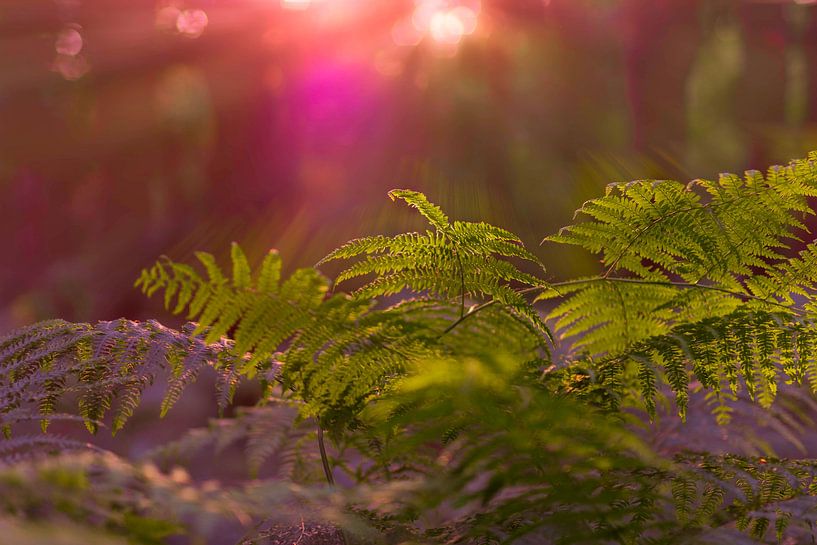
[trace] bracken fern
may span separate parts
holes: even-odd
[[[548,278],[539,259],[512,233],[485,223],[452,220],[422,193],[393,189],[388,196],[415,209],[429,223],[426,232],[356,238],[330,253],[318,265],[341,260],[345,267],[333,281],[314,268],[302,268],[283,278],[281,257],[272,250],[255,267],[236,243],[226,269],[210,253],[197,253],[198,266],[163,258],[143,272],[136,283],[146,295],[161,294],[167,309],[192,321],[177,331],[150,320],[71,324],[57,319],[24,328],[0,340],[0,462],[0,490],[25,491],[15,474],[40,482],[39,470],[51,460],[28,460],[31,456],[93,447],[71,437],[14,432],[27,421],[40,420],[44,434],[51,419],[82,420],[92,433],[105,424],[118,432],[137,408],[146,387],[159,380],[167,383],[160,411],[163,416],[205,368],[217,374],[217,405],[224,410],[242,380],[263,384],[257,406],[240,409],[153,452],[156,459],[173,462],[204,448],[244,444],[250,475],[280,479],[226,494],[246,529],[240,543],[253,543],[277,524],[273,506],[283,501],[318,512],[355,534],[434,543],[620,543],[624,544],[756,542],[809,539],[817,508],[816,461],[701,453],[661,459],[626,425],[638,407],[654,419],[669,391],[683,419],[697,390],[711,406],[718,423],[727,427],[738,400],[750,399],[763,409],[772,407],[783,384],[817,391],[817,244],[808,238],[809,197],[817,196],[817,154],[781,167],[689,183],[641,181],[610,186],[605,196],[586,202],[577,214],[583,217],[546,241],[577,246],[599,256],[603,267],[595,275],[565,280]],[[190,518],[214,513],[212,489],[176,490],[155,470],[104,457],[74,459],[69,483],[125,473],[128,486],[105,486],[97,502],[83,493],[74,498],[76,522],[93,512],[119,534],[138,531],[112,505],[120,505],[149,537],[186,527],[197,536]],[[327,490],[313,483],[321,471],[330,484],[338,471],[358,484],[350,490]],[[144,509],[144,500],[185,507],[184,516]],[[769,412],[789,436],[796,424],[787,409]],[[36,519],[7,499],[5,511]],[[550,312],[544,317],[533,305],[545,300]],[[136,489],[119,503],[108,495]],[[341,290],[348,281],[360,286],[349,294]]]

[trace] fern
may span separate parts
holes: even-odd
[[[729,521],[734,521],[738,527],[747,530],[752,537],[764,541],[770,532],[778,542],[795,529],[789,527],[794,521],[802,533],[808,529],[806,511],[817,509],[817,497],[814,497],[817,462],[810,460],[783,460],[771,458],[748,458],[734,455],[716,456],[705,454],[688,454],[678,458],[678,462],[688,469],[685,475],[676,478],[685,483],[683,500],[677,503],[679,511],[687,514],[686,522],[688,526],[700,528],[699,533],[706,534],[706,527],[722,525]]]
[[[232,278],[223,272],[211,255],[200,253],[196,255],[206,272],[206,278],[189,266],[164,259],[143,272],[137,284],[149,295],[164,290],[165,304],[175,312],[188,311],[188,318],[200,320],[194,333],[207,331],[205,341],[211,341],[229,331],[234,332],[235,344],[230,348],[235,359],[249,352],[247,363],[239,372],[251,376],[268,369],[274,354],[282,364],[281,382],[301,400],[300,410],[303,417],[316,417],[322,426],[337,429],[353,422],[366,403],[386,389],[391,379],[401,375],[412,361],[461,349],[468,343],[473,354],[489,329],[494,334],[493,343],[500,341],[509,348],[523,347],[529,359],[546,350],[539,327],[545,326],[524,299],[506,286],[500,287],[519,303],[486,313],[467,327],[449,335],[443,335],[451,325],[464,318],[452,314],[453,303],[432,299],[410,301],[382,310],[375,309],[374,302],[363,296],[351,297],[345,294],[327,295],[328,281],[312,269],[300,269],[280,285],[281,261],[276,252],[270,252],[254,276],[242,251],[234,244],[232,248]],[[463,242],[476,235],[514,240],[513,236],[499,229],[477,224],[467,230],[456,224],[451,228],[463,231]],[[435,207],[409,191],[406,196],[439,223],[444,216],[434,213]],[[523,275],[507,263],[498,261],[497,270]],[[524,250],[515,243],[509,243],[518,254]]]
[[[524,247],[518,237],[502,229],[483,223],[451,221],[437,206],[430,203],[424,195],[408,190],[393,190],[388,194],[394,200],[402,200],[419,211],[434,229],[423,234],[410,233],[389,237],[380,236],[354,240],[342,246],[325,257],[319,264],[334,260],[361,258],[338,275],[337,283],[357,277],[374,275],[374,278],[356,292],[357,297],[366,298],[391,295],[408,291],[449,300],[460,299],[460,317],[465,317],[466,298],[490,299],[506,306],[529,321],[542,332],[549,335],[549,329],[514,286],[538,286],[543,282],[537,277],[522,271],[504,258],[514,258],[532,263],[544,270],[539,260]]]
[[[443,530],[444,542],[470,543],[480,539],[508,542],[530,535],[537,542],[556,542],[569,535],[571,542],[601,543],[615,535],[626,521],[647,509],[650,519],[654,519],[659,499],[648,477],[651,459],[639,441],[621,428],[621,424],[600,414],[576,410],[572,400],[548,395],[542,385],[530,381],[524,368],[502,356],[492,360],[443,360],[422,364],[386,399],[372,406],[367,416],[371,425],[401,430],[383,446],[396,461],[412,460],[424,447],[433,449],[452,427],[462,431],[429,459],[426,478],[402,481],[391,487],[386,484],[378,497],[380,501],[394,492],[397,512],[438,508],[447,502],[470,507],[462,517]],[[629,473],[626,487],[608,470],[613,467]],[[398,410],[410,405],[411,411]]]
[[[578,337],[577,345],[596,353],[617,353],[653,334],[666,332],[678,324],[726,315],[743,306],[764,310],[786,310],[801,314],[791,295],[812,293],[817,281],[813,245],[809,245],[792,261],[783,254],[805,229],[802,217],[812,213],[806,200],[817,192],[813,157],[771,169],[765,177],[754,170],[742,178],[725,174],[716,182],[698,180],[686,186],[675,182],[637,182],[609,186],[607,196],[587,202],[578,212],[591,220],[567,226],[547,241],[579,246],[600,255],[605,271],[601,276],[558,284],[541,294],[541,298],[565,297],[552,314],[563,334]]]
[[[817,195],[817,173],[812,162],[817,156],[813,154],[809,159],[793,162],[785,167],[773,167],[765,177],[757,171],[747,172],[744,178],[724,174],[715,182],[698,180],[686,186],[676,182],[638,182],[610,185],[605,197],[588,202],[577,212],[590,217],[592,221],[566,227],[558,234],[547,239],[555,242],[573,244],[601,254],[606,276],[620,269],[649,280],[669,280],[678,278],[693,284],[713,283],[743,292],[742,278],[779,270],[777,265],[787,258],[782,253],[798,231],[805,228],[800,218],[812,212],[807,202],[807,197]],[[767,296],[782,295],[791,289],[786,288],[784,293],[773,291]],[[807,274],[801,281],[814,282]]]
[[[716,396],[734,396],[744,389],[751,399],[755,399],[765,408],[771,407],[781,383],[809,384],[813,392],[817,391],[814,354],[817,330],[812,320],[781,313],[740,309],[726,316],[679,325],[665,334],[653,336],[638,343],[625,354],[611,359],[609,364],[623,366],[629,359],[635,359],[639,367],[641,394],[649,414],[653,416],[655,411],[654,398],[657,392],[656,373],[660,372],[675,394],[678,410],[682,417],[685,413],[691,379],[696,380]]]
[[[564,280],[545,279],[542,263],[511,233],[488,224],[453,220],[419,192],[395,189],[388,196],[415,209],[429,224],[427,232],[358,238],[333,251],[318,264],[343,260],[346,266],[333,281],[311,267],[283,276],[281,257],[271,250],[255,268],[236,243],[225,268],[210,254],[198,252],[196,267],[164,258],[142,273],[136,284],[148,296],[160,294],[168,310],[194,320],[178,332],[152,321],[73,324],[57,320],[36,324],[0,339],[0,463],[0,489],[4,511],[29,516],[13,498],[21,496],[50,513],[49,499],[20,482],[42,483],[40,469],[68,463],[71,483],[83,484],[73,498],[53,483],[43,487],[83,517],[95,512],[117,534],[129,532],[125,513],[147,529],[200,528],[189,516],[227,520],[233,512],[257,527],[240,540],[251,544],[282,528],[275,515],[310,510],[361,534],[435,543],[649,543],[760,542],[808,537],[816,506],[815,461],[702,453],[665,460],[652,453],[628,426],[636,413],[655,418],[670,392],[683,419],[690,403],[708,404],[724,427],[748,400],[795,444],[799,421],[778,396],[785,387],[789,401],[800,384],[817,393],[817,247],[813,241],[789,256],[805,237],[810,197],[817,196],[816,154],[787,166],[684,185],[674,181],[619,183],[578,210],[586,218],[545,240],[577,246],[599,255],[603,268],[597,275]],[[163,416],[206,368],[218,374],[216,404],[226,409],[241,380],[257,380],[264,386],[258,404],[188,433],[154,454],[156,460],[176,461],[195,451],[244,445],[250,475],[276,478],[222,494],[105,456],[51,459],[58,450],[88,450],[85,442],[48,434],[48,421],[80,419],[93,432],[103,425],[119,431],[140,404],[143,391],[160,377],[167,382],[160,412]],[[314,484],[321,472],[331,485],[342,471],[355,488],[327,490]],[[41,420],[43,435],[20,433],[16,427]],[[537,300],[551,304],[545,319],[533,305]],[[360,287],[349,294],[341,290],[352,280]],[[417,522],[441,521],[434,529]]]
[[[169,375],[165,397],[162,403],[162,414],[166,413],[178,399],[182,391],[204,368],[217,368],[219,390],[226,392],[222,402],[228,401],[234,388],[232,369],[244,363],[229,354],[229,342],[208,343],[193,334],[193,326],[187,326],[181,332],[169,329],[154,321],[141,323],[125,320],[93,324],[75,324],[54,320],[18,330],[0,340],[0,383],[7,385],[0,389],[0,417],[7,434],[16,422],[32,419],[32,406],[40,414],[44,432],[51,417],[65,417],[54,414],[59,400],[69,394],[77,397],[77,414],[82,417],[89,431],[96,432],[101,422],[109,412],[112,416],[111,426],[114,433],[122,428],[140,402],[142,393],[162,371]]]
[[[166,465],[183,460],[207,450],[216,458],[230,445],[239,444],[244,447],[247,470],[250,476],[258,477],[263,468],[268,468],[265,477],[297,482],[312,482],[316,480],[312,475],[304,474],[304,468],[317,467],[318,456],[314,424],[297,418],[297,409],[284,400],[274,397],[267,405],[240,409],[234,417],[213,419],[206,428],[198,428],[187,431],[181,438],[161,446],[146,457]]]
[[[252,357],[242,371],[251,374],[267,369],[273,353],[313,317],[312,312],[320,306],[328,287],[328,281],[313,269],[299,269],[286,282],[280,283],[282,262],[276,251],[269,252],[253,276],[246,257],[237,244],[233,244],[231,253],[233,268],[232,278],[228,278],[219,267],[211,254],[198,252],[196,256],[206,272],[206,277],[199,274],[193,267],[164,258],[149,269],[144,270],[136,283],[148,296],[163,289],[165,305],[177,314],[187,310],[187,318],[199,320],[195,333],[206,333],[205,342],[216,342],[229,332],[235,330],[235,354],[252,353]]]

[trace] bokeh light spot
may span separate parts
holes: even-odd
[[[432,17],[430,25],[430,34],[437,42],[449,43],[453,44],[459,42],[465,33],[465,29],[463,23],[454,15],[450,12],[438,12]]]
[[[411,18],[411,22],[415,30],[421,34],[428,34],[437,42],[445,46],[456,45],[462,40],[463,36],[473,34],[477,27],[480,8],[480,2],[476,0],[416,0],[414,11]],[[400,45],[420,41],[416,39],[410,39],[410,35],[402,26],[393,30],[393,40]]]
[[[208,25],[208,16],[202,9],[189,9],[181,12],[176,21],[176,28],[181,35],[192,38],[198,38],[204,31]]]
[[[79,54],[83,47],[83,39],[77,28],[66,28],[59,33],[55,42],[55,50],[60,55],[71,56],[75,56]]]
[[[422,0],[417,3],[414,11],[412,15],[412,21],[416,29],[422,32],[428,32],[430,29],[432,20],[436,14],[445,10],[445,3],[441,0]]]
[[[297,10],[304,10],[310,7],[312,0],[281,0],[281,5],[284,9]]]
[[[60,74],[65,79],[71,81],[77,80],[84,76],[90,69],[90,65],[84,57],[76,55],[68,55],[58,54],[52,66],[53,71]]]

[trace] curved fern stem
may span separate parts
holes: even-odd
[[[538,290],[553,288],[574,286],[596,282],[611,282],[641,285],[663,286],[674,287],[684,289],[697,289],[714,291],[734,296],[746,300],[750,300],[760,302],[781,308],[801,315],[804,313],[803,309],[791,306],[766,298],[756,296],[745,292],[737,291],[717,286],[693,283],[672,281],[649,280],[632,278],[608,277],[601,276],[593,278],[572,280],[550,284],[546,286],[536,286],[519,290],[520,295],[534,292]]]
[[[326,479],[330,487],[335,485],[334,477],[329,462],[325,446],[324,433],[323,427],[319,423],[317,431],[317,436],[321,459]]]
[[[572,280],[525,288],[516,291],[517,294],[524,295],[547,289],[551,289],[558,292],[557,287],[568,287],[599,282],[624,283],[642,285],[667,286],[683,289],[697,289],[714,291],[727,294],[747,300],[751,300],[760,302],[785,309],[799,315],[804,315],[803,309],[786,305],[782,303],[742,292],[716,286],[683,282],[667,281],[655,281],[639,279],[600,276],[592,278]],[[456,320],[444,330],[441,336],[449,333],[469,317],[496,303],[497,299],[492,299],[476,306]]]
[[[336,486],[334,478],[327,454],[325,444],[323,427],[318,422],[317,435],[319,448],[322,464],[327,482],[332,487]],[[342,528],[338,528],[343,545],[350,545],[348,537],[344,529]]]

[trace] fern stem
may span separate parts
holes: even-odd
[[[335,485],[334,477],[329,463],[325,445],[324,435],[324,431],[321,425],[319,423],[317,434],[319,449],[322,463],[326,479],[330,487]]]
[[[538,286],[523,289],[518,292],[522,294],[535,292],[542,289],[564,287],[596,282],[610,282],[673,287],[684,289],[698,289],[714,291],[727,294],[747,300],[752,300],[779,307],[802,315],[804,311],[799,308],[786,305],[782,303],[742,292],[716,286],[702,284],[670,281],[658,281],[638,279],[614,277],[611,278],[599,277],[594,278],[568,281],[550,284],[546,286]]]
[[[317,434],[318,442],[321,459],[322,464],[326,479],[330,487],[335,487],[335,482],[331,467],[329,463],[328,457],[325,445],[324,432],[322,425],[318,422]],[[341,538],[344,545],[350,545],[350,541],[344,529],[340,527],[338,528]]]
[[[714,291],[727,294],[747,300],[752,300],[779,307],[803,316],[804,311],[797,307],[790,306],[746,293],[715,286],[683,282],[665,281],[657,281],[637,279],[599,276],[592,278],[566,281],[531,287],[518,290],[517,293],[523,295],[547,289],[555,289],[561,287],[567,287],[598,282],[609,282],[674,287],[682,289],[698,289]],[[496,303],[496,298],[475,307],[470,311],[456,320],[444,330],[441,336],[447,334],[469,317]]]

